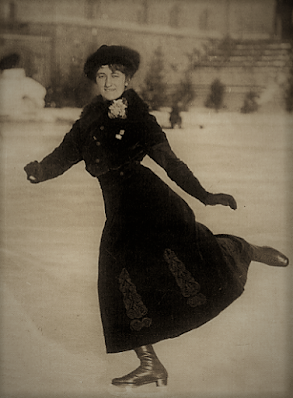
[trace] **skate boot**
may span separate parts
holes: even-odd
[[[168,375],[166,370],[157,357],[152,346],[151,345],[136,347],[135,351],[141,363],[139,367],[130,373],[122,377],[113,379],[112,381],[112,385],[124,387],[126,386],[135,387],[151,383],[155,383],[158,387],[167,385],[167,381]]]
[[[280,267],[284,267],[288,266],[289,262],[289,260],[285,255],[273,248],[265,246],[261,247],[253,245],[251,245],[253,251],[252,256],[252,261],[260,262],[272,266]]]

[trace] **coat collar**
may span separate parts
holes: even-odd
[[[88,127],[95,123],[99,123],[107,114],[109,106],[111,105],[112,101],[105,101],[100,94],[92,100],[92,102],[85,107],[81,115],[81,119],[83,127]],[[128,104],[128,113],[127,120],[130,122],[136,122],[142,120],[143,114],[148,111],[148,107],[135,91],[132,89],[130,89],[125,91],[121,97],[126,99]]]

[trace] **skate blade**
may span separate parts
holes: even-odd
[[[157,387],[155,382],[139,386],[132,385],[134,386],[116,386],[112,384],[109,385],[108,392],[112,395],[116,397],[134,397],[145,398],[163,396],[168,393],[167,392],[167,386],[163,386]]]

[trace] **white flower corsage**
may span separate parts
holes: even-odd
[[[117,118],[126,119],[127,115],[126,116],[126,111],[128,104],[126,99],[124,98],[116,100],[115,99],[109,107],[108,117],[111,119]]]

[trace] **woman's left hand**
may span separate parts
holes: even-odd
[[[235,210],[237,209],[237,205],[236,201],[233,196],[226,194],[220,193],[216,194],[208,193],[208,195],[205,201],[205,204],[208,205],[212,206],[217,205],[229,206],[231,209]]]

